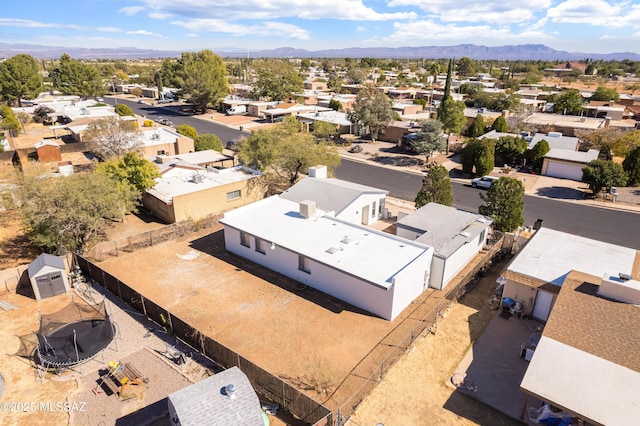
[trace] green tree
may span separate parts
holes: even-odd
[[[478,91],[478,89],[473,85],[471,83],[465,82],[466,83],[462,83],[459,87],[459,93],[461,93],[471,97],[474,97]]]
[[[511,232],[524,224],[523,211],[524,213],[524,185],[520,180],[506,177],[502,177],[492,184],[487,191],[486,195],[481,193],[480,196],[485,203],[479,207],[479,213],[486,216],[491,217],[494,221],[494,229],[503,232]]]
[[[393,111],[391,102],[386,95],[378,91],[376,87],[372,85],[365,85],[358,93],[352,109],[348,114],[348,118],[352,123],[361,125],[368,129],[372,140],[374,143],[379,134],[393,119]]]
[[[155,185],[155,179],[161,175],[156,166],[151,162],[147,160],[137,153],[133,152],[128,152],[123,157],[117,158],[98,164],[96,172],[105,174],[121,185],[129,186],[132,195],[136,193],[138,197]]]
[[[640,183],[640,146],[632,150],[623,161],[622,165],[624,170],[628,173],[628,180],[627,184],[631,186]]]
[[[58,68],[53,71],[54,84],[57,89],[68,95],[75,95],[86,98],[100,96],[105,92],[102,83],[102,79],[97,69],[91,65],[76,61],[71,59],[69,55],[63,54],[60,59]]]
[[[499,116],[493,123],[491,127],[491,129],[496,131],[497,132],[506,133],[508,132],[508,128],[505,117],[503,116]]]
[[[241,163],[261,171],[264,176],[262,180],[266,194],[270,195],[284,191],[297,181],[301,173],[306,173],[309,167],[321,164],[326,165],[331,175],[340,162],[340,157],[334,144],[322,142],[315,143],[311,134],[298,132],[294,129],[285,127],[282,123],[272,128],[255,131],[240,144],[238,156]]]
[[[37,123],[42,123],[47,122],[49,121],[48,114],[55,112],[56,111],[52,108],[45,105],[40,105],[35,108],[33,116],[33,121]]]
[[[0,93],[3,99],[10,104],[16,104],[22,106],[21,100],[24,98],[33,98],[43,89],[43,82],[36,59],[29,55],[25,54],[18,54],[0,63]]]
[[[628,178],[627,174],[622,165],[606,160],[593,160],[582,169],[583,173],[582,181],[588,184],[590,189],[594,194],[598,194],[604,188],[608,188],[616,186],[625,186],[627,182]]]
[[[453,69],[453,61],[451,58],[449,61],[446,80],[445,82],[445,86],[442,100],[441,101],[440,107],[442,107],[445,101],[451,98],[451,84]],[[438,115],[440,115],[440,113],[438,110]]]
[[[443,129],[447,132],[459,134],[466,121],[466,118],[464,114],[465,104],[460,101],[456,101],[451,98],[448,98],[441,103],[438,110],[438,118],[443,124]]]
[[[142,148],[143,143],[140,138],[140,134],[135,127],[135,123],[122,120],[116,117],[107,117],[95,121],[89,125],[83,134],[83,141],[88,143],[92,150],[104,159],[110,159],[116,157],[122,157],[128,152],[135,152]]]
[[[120,116],[135,116],[134,112],[133,111],[129,106],[125,104],[120,103],[116,105],[115,106],[115,112]]]
[[[253,86],[253,96],[258,99],[277,100],[277,101],[284,100],[293,93],[302,93],[304,88],[304,80],[291,62],[282,60],[265,60],[267,61],[258,62],[255,66],[257,78]]]
[[[314,136],[319,138],[328,139],[335,139],[338,135],[338,130],[337,126],[331,123],[324,121],[314,121]]]
[[[625,132],[616,140],[611,144],[611,148],[613,152],[616,156],[624,157],[628,155],[633,150],[640,146],[640,130],[632,130],[634,131]]]
[[[464,147],[460,154],[460,160],[462,164],[463,172],[471,174],[475,167],[475,173],[480,176],[484,176],[490,173],[493,169],[495,165],[495,143],[493,140],[485,139],[481,140],[475,139],[471,139]]]
[[[583,109],[583,104],[580,92],[576,89],[571,89],[561,93],[549,96],[548,101],[553,104],[553,108],[556,113],[574,115],[582,111]]]
[[[332,98],[330,101],[328,106],[335,111],[339,111],[343,109],[343,107],[340,101],[336,99]]]
[[[73,252],[81,254],[96,243],[106,237],[106,230],[115,220],[123,220],[126,213],[134,210],[138,197],[127,189],[129,188],[117,184],[105,174],[95,173],[82,173],[56,179],[47,179],[27,178],[23,183],[19,192],[20,204],[27,236],[34,244],[43,248],[49,253],[62,254]]]
[[[617,103],[620,99],[618,92],[615,88],[608,88],[604,86],[598,86],[594,93],[592,95],[590,100],[599,101],[610,101],[612,100]]]
[[[415,207],[418,209],[427,204],[433,202],[448,206],[451,206],[453,202],[453,192],[448,171],[443,165],[436,165],[431,167],[423,179],[422,186],[415,198]]]
[[[143,93],[142,88],[138,87],[135,87],[130,90],[130,94],[136,97],[142,97]]]
[[[198,133],[196,129],[192,126],[185,124],[181,124],[176,127],[176,132],[180,134],[188,137],[195,140],[198,136]]]
[[[186,95],[188,102],[192,104],[196,110],[205,113],[208,107],[218,104],[229,92],[226,76],[226,68],[221,57],[215,54],[210,50],[204,50],[197,52],[183,52],[180,60],[181,66],[179,77],[180,86],[182,93]]]
[[[527,142],[519,136],[502,136],[495,142],[495,155],[501,159],[503,164],[514,164],[520,160],[527,149]]]
[[[159,97],[160,95],[163,91],[164,90],[162,77],[162,73],[161,71],[157,71],[154,75],[154,81],[156,85],[158,92]]]
[[[194,145],[195,151],[212,150],[218,151],[222,151],[223,147],[222,142],[218,136],[213,134],[203,134],[195,137],[194,140]]]
[[[4,130],[9,130],[13,137],[18,136],[22,128],[20,121],[19,121],[11,108],[3,104],[0,108],[0,116],[2,116],[2,120],[0,126]]]
[[[481,114],[477,114],[474,119],[472,123],[466,130],[466,136],[476,138],[484,134],[485,132],[485,127],[486,127],[484,118]]]
[[[619,141],[622,134],[620,130],[615,128],[609,127],[610,128],[605,128],[593,130],[575,130],[575,136],[579,138],[581,142],[581,149],[598,149],[603,156],[607,159],[612,159],[612,150],[614,146]],[[624,147],[621,143],[618,147],[623,152]]]
[[[535,168],[541,168],[545,155],[549,152],[550,148],[548,142],[543,139],[538,141],[534,147],[529,151],[529,159]]]
[[[442,123],[436,119],[429,119],[425,120],[421,120],[417,123],[420,125],[420,131],[415,133],[415,137],[410,142],[410,147],[417,153],[425,156],[425,161],[428,162],[434,151],[443,152],[446,150],[446,138],[442,132]]]
[[[475,73],[475,65],[474,61],[467,57],[463,57],[456,63],[456,71],[459,76],[464,77],[473,76]]]

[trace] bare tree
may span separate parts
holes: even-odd
[[[136,121],[124,120],[118,117],[108,117],[97,120],[90,124],[84,133],[83,140],[88,143],[95,152],[106,159],[121,157],[128,152],[139,151],[142,147],[143,143],[140,132],[136,129]]]

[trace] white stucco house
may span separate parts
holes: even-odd
[[[339,217],[333,212],[321,210],[314,201],[307,200],[299,202],[276,195],[226,213],[223,219],[225,244],[227,250],[387,320],[393,320],[417,297],[428,287],[433,249],[427,245],[375,230]],[[358,214],[352,213],[357,217],[363,213],[360,209]]]
[[[429,283],[430,287],[441,290],[445,288],[452,278],[466,266],[486,245],[493,221],[489,218],[479,214],[464,211],[436,203],[429,203],[416,211],[398,220],[396,224],[396,235],[411,240],[431,246],[434,250]]]

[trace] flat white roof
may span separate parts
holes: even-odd
[[[544,156],[548,158],[571,161],[576,162],[585,163],[585,164],[597,159],[599,155],[599,150],[592,149],[586,152],[576,151],[571,151],[567,149],[553,148]]]
[[[324,111],[319,111],[316,113],[302,113],[297,115],[297,117],[302,118],[308,121],[312,121],[312,122],[316,120],[330,123],[335,124],[342,126],[349,126],[354,124],[347,118],[347,113],[330,110],[326,110]]]
[[[259,173],[250,169],[241,166],[237,166],[232,168],[217,170],[219,169],[199,170],[187,169],[176,167],[164,173],[161,177],[156,179],[156,185],[151,189],[146,192],[167,203],[171,202],[174,197],[208,189],[250,179],[259,175]],[[195,174],[202,176],[202,181],[197,183],[192,179]]]
[[[525,119],[525,123],[529,124],[550,125],[569,126],[574,128],[587,129],[596,129],[604,127],[605,120],[597,118],[585,117],[547,113],[534,113]]]
[[[140,134],[139,140],[146,146],[150,146],[171,143],[175,143],[178,138],[184,137],[173,130],[165,127],[156,127],[149,130],[143,130]]]
[[[339,220],[319,210],[314,217],[305,218],[299,214],[299,203],[287,200],[276,195],[226,213],[220,223],[248,233],[275,245],[358,277],[388,290],[392,285],[394,276],[419,256],[432,249],[428,246],[365,227]]]
[[[640,403],[638,399],[638,389],[640,389],[640,373],[542,335],[521,384],[522,389],[557,406],[567,409],[580,416],[603,425],[636,425],[640,416]]]
[[[612,271],[625,273],[631,275],[636,255],[636,250],[550,229],[540,228],[507,268],[510,271],[555,284],[561,286],[569,272],[574,270],[597,276],[601,276]]]

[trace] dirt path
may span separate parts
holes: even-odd
[[[453,305],[441,318],[436,333],[418,340],[412,350],[392,367],[379,385],[361,404],[346,425],[351,426],[370,425],[381,423],[386,426],[415,425],[470,425],[474,424],[487,425],[516,425],[520,423],[455,390],[452,386],[447,385],[456,367],[473,342],[477,339],[497,312],[490,309],[488,302],[495,287],[495,280],[504,265],[496,265],[491,274],[483,279],[473,291],[465,295],[459,303]]]

